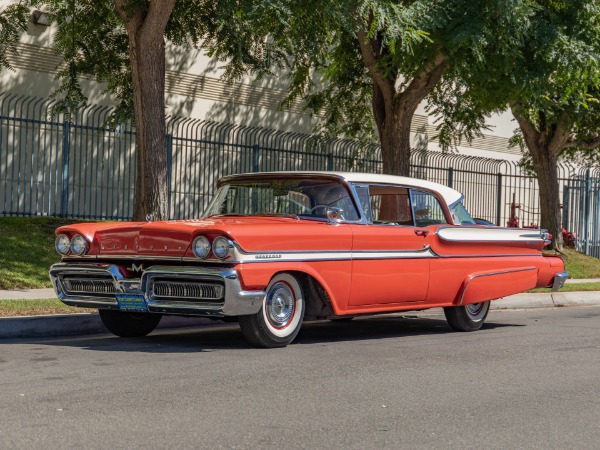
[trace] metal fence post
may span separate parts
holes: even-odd
[[[173,145],[173,134],[167,134],[166,137],[167,162],[167,202],[168,200],[167,209],[167,218],[171,219],[171,195],[172,191],[171,187],[172,175],[172,167]]]
[[[585,179],[585,200],[584,223],[585,249],[585,254],[589,256],[589,243],[590,245],[589,232],[590,206],[591,196],[590,169],[587,169]]]
[[[502,203],[502,173],[497,173],[497,197],[496,224],[497,226],[501,226]]]
[[[253,147],[252,171],[255,172],[259,172],[260,170],[260,149],[257,143]]]
[[[563,204],[562,223],[562,227],[568,230],[569,206],[569,186],[570,185],[567,184],[563,185]]]
[[[71,123],[67,121],[63,123],[62,144],[62,174],[61,197],[61,204],[60,213],[61,217],[66,217],[68,213],[68,193],[69,183],[70,161],[70,135]]]
[[[449,167],[448,172],[447,185],[452,188],[453,186],[453,167]]]
[[[327,170],[329,171],[333,171],[334,163],[333,153],[328,153],[327,158]]]

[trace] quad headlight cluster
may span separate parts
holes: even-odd
[[[193,252],[196,257],[204,259],[208,257],[212,251],[214,256],[220,259],[225,259],[231,255],[233,251],[233,243],[228,239],[222,236],[216,237],[211,244],[208,238],[204,236],[199,236],[194,239],[192,247]]]
[[[72,254],[79,256],[86,254],[89,248],[88,243],[82,235],[78,234],[74,235],[70,240],[66,234],[62,234],[56,237],[55,244],[55,248],[58,253],[62,255]]]

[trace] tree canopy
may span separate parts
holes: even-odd
[[[92,76],[99,82],[106,84],[106,91],[119,103],[112,118],[118,122],[130,118],[134,119],[136,130],[136,195],[134,213],[134,220],[144,220],[149,213],[156,219],[166,219],[168,215],[168,188],[166,127],[165,120],[165,42],[169,41],[175,46],[194,47],[200,45],[203,31],[200,13],[202,6],[200,0],[33,0],[39,4],[44,4],[58,28],[54,41],[55,49],[65,57],[65,67],[58,74],[61,84],[54,94],[58,101],[56,107],[68,114],[85,104],[87,100],[80,86],[80,77]]]
[[[286,102],[303,99],[308,110],[322,117],[321,127],[324,132],[372,140],[377,129],[386,172],[407,175],[410,155],[410,123],[417,107],[449,73],[460,71],[472,73],[486,70],[488,53],[509,62],[522,40],[531,11],[528,3],[515,0],[471,1],[463,0],[417,0],[400,2],[388,0],[332,0],[297,2],[289,0],[270,0],[266,2],[232,2],[224,9],[221,4],[208,19],[207,26],[218,38],[211,43],[215,55],[224,59],[232,57],[231,49],[253,47],[240,47],[239,41],[270,43],[269,61],[262,62],[288,67],[291,90]],[[243,52],[233,53],[232,74],[243,73]]]
[[[433,97],[434,111],[443,112],[444,120],[441,125],[442,143],[448,147],[481,131],[486,115],[510,108],[518,124],[512,143],[521,145],[525,153],[522,162],[536,173],[540,188],[541,226],[549,229],[554,236],[554,244],[557,249],[562,249],[562,236],[560,224],[560,204],[557,165],[560,158],[578,155],[593,158],[600,143],[600,2],[596,0],[545,1],[540,0],[532,3],[530,15],[522,42],[517,48],[517,52],[507,65],[498,65],[495,58],[489,58],[491,69],[480,73],[457,72],[438,88]]]

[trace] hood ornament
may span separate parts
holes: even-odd
[[[152,213],[146,215],[146,219],[147,223],[150,223],[154,221],[154,214]]]

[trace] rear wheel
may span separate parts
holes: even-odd
[[[102,321],[106,328],[112,333],[121,337],[138,337],[145,336],[155,329],[163,316],[159,314],[139,313],[132,313],[110,310],[99,310],[99,314]]]
[[[275,276],[268,285],[261,309],[257,314],[238,317],[241,330],[247,341],[255,346],[267,348],[283,347],[292,342],[298,333],[302,324],[305,308],[305,303],[301,286],[296,277],[287,273],[282,273]]]
[[[489,301],[461,306],[447,307],[443,308],[448,323],[450,327],[457,331],[475,331],[480,329],[484,323],[489,311],[490,305],[490,301]]]

